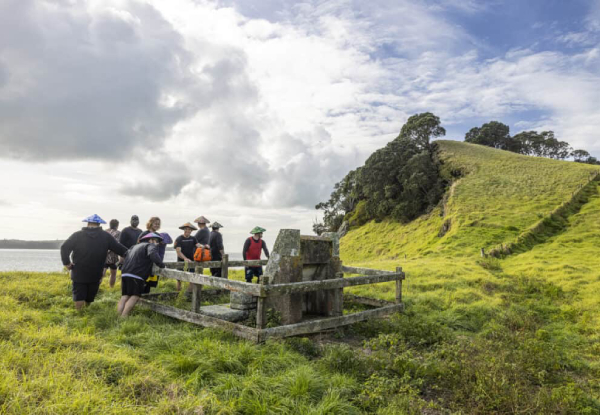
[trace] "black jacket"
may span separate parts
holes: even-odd
[[[142,278],[145,280],[151,275],[152,269],[152,265],[155,264],[164,269],[165,266],[160,257],[159,253],[158,246],[147,242],[142,242],[131,248],[124,262],[122,269],[122,276],[129,274]]]
[[[222,235],[218,232],[213,230],[210,234],[209,244],[210,246],[211,256],[213,261],[218,261],[222,260],[221,250],[224,250],[223,239]]]
[[[210,244],[209,243],[210,235],[210,231],[207,226],[206,228],[202,228],[196,232],[195,237],[199,244],[204,245]]]
[[[137,243],[141,233],[142,233],[142,230],[137,228],[133,228],[130,226],[122,229],[120,238],[119,242],[127,248],[130,248]]]
[[[93,228],[86,227],[81,230],[71,235],[61,246],[61,257],[63,265],[74,264],[71,274],[71,278],[74,282],[87,283],[95,283],[100,281],[105,264],[107,254],[109,250],[114,252],[121,256],[125,256],[127,252],[127,248],[120,244],[113,236],[108,233],[103,231],[101,227]],[[69,256],[72,254],[72,261]]]

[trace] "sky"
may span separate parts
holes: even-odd
[[[421,0],[305,0],[172,0],[168,1],[72,0],[0,0],[0,234],[0,238],[36,240],[64,239],[83,225],[80,220],[95,212],[108,221],[116,217],[124,227],[132,214],[140,215],[142,226],[150,216],[160,216],[165,231],[176,237],[180,225],[202,215],[222,223],[226,251],[240,251],[249,232],[256,224],[266,228],[265,239],[271,247],[280,228],[295,228],[308,235],[319,215],[314,204],[328,199],[334,185],[375,151],[396,137],[408,116],[433,111],[447,131],[446,139],[463,140],[467,130],[493,120],[508,124],[512,135],[525,130],[553,130],[558,138],[600,157],[600,0]]]

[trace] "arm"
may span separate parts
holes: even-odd
[[[243,253],[242,251],[243,256],[243,260],[245,260],[247,259],[246,255],[251,243],[249,238],[247,238],[244,244],[243,249]]]
[[[161,268],[165,268],[165,266],[160,257],[157,246],[150,244],[147,251],[148,255],[152,262]]]
[[[270,254],[265,241],[263,239],[262,244],[262,249],[265,254],[267,258],[269,258]]]
[[[123,257],[126,256],[128,249],[120,243],[113,237],[110,235],[109,242],[109,249],[114,252]]]
[[[125,230],[123,230],[120,235],[119,240],[119,242],[123,245],[127,245],[131,246],[131,244],[129,244],[129,239],[128,235],[129,233]]]
[[[63,265],[70,269],[71,269],[73,265],[71,261],[70,256],[76,244],[76,233],[73,233],[61,246],[61,258]]]

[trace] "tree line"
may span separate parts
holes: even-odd
[[[526,155],[551,158],[561,160],[572,157],[575,162],[594,164],[600,164],[598,160],[590,155],[586,150],[578,149],[574,150],[568,142],[557,139],[553,131],[524,131],[511,137],[508,126],[498,121],[491,121],[479,127],[475,127],[468,131],[465,136],[465,141],[471,143],[478,144]]]

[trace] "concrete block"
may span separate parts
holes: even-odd
[[[205,306],[201,307],[200,312],[202,314],[213,317],[228,321],[235,322],[241,321],[247,318],[249,314],[248,311],[232,309],[225,306],[219,305],[212,305],[210,306]]]

